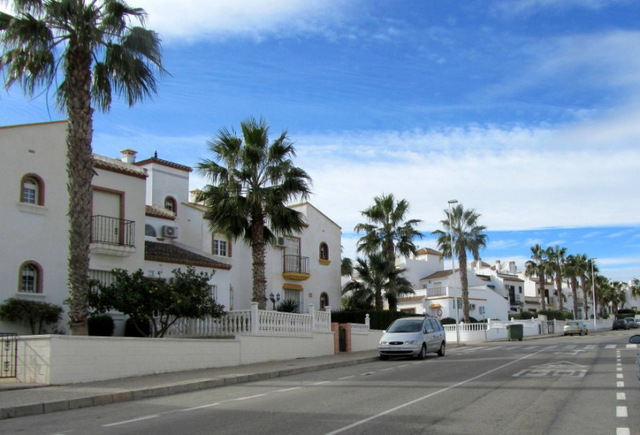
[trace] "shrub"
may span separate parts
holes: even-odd
[[[299,313],[299,308],[298,304],[295,300],[289,299],[284,299],[283,301],[279,303],[277,307],[277,311],[282,312],[295,313]]]
[[[130,317],[126,320],[125,325],[125,337],[151,337],[151,327],[150,322],[142,320],[136,320]]]
[[[115,328],[115,324],[111,316],[107,314],[103,314],[99,315],[94,315],[88,318],[88,334],[91,336],[112,336]]]
[[[62,307],[46,302],[33,301],[16,298],[10,298],[0,305],[0,319],[10,322],[28,322],[32,334],[41,334],[45,332],[46,327],[56,325],[60,319],[63,312]]]

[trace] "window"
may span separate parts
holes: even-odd
[[[320,244],[319,251],[319,256],[321,260],[329,260],[329,249],[327,244],[323,242]]]
[[[231,249],[231,243],[226,240],[218,238],[214,235],[212,238],[212,251],[213,255],[219,256],[230,257],[232,256]]]
[[[22,265],[20,271],[20,287],[19,291],[27,293],[42,293],[42,275],[40,266],[36,263],[32,262],[27,262]]]
[[[41,178],[34,174],[27,174],[22,178],[21,187],[21,192],[20,201],[23,203],[44,206],[44,184]]]
[[[151,225],[149,224],[145,224],[145,236],[157,237],[155,236],[157,236],[155,228]]]
[[[328,305],[329,307],[329,297],[327,293],[326,292],[322,292],[320,296],[320,310],[323,310],[323,312]]]
[[[176,214],[177,214],[177,204],[176,200],[172,197],[169,196],[165,198],[164,203],[164,208]]]
[[[215,301],[219,300],[218,299],[218,289],[217,285],[210,285],[210,297]]]

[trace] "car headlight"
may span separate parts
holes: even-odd
[[[418,340],[408,340],[410,341],[405,341],[405,343],[403,344],[414,345],[418,344]]]

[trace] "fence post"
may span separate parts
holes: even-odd
[[[367,313],[365,316],[365,324],[368,330],[370,329],[370,315]]]
[[[252,302],[251,305],[250,309],[251,325],[251,330],[252,334],[258,334],[260,328],[259,325],[259,320],[258,303],[256,302]]]
[[[308,313],[311,317],[312,323],[312,332],[316,330],[316,325],[315,308],[313,303],[308,305]]]

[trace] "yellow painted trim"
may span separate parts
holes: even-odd
[[[329,266],[331,262],[330,260],[320,259],[319,260],[319,264],[327,266],[328,264]]]
[[[293,280],[299,281],[303,281],[309,279],[310,275],[309,274],[299,273],[290,272],[286,272],[284,273],[283,274],[283,278]]]
[[[289,283],[284,283],[282,287],[284,289],[289,290],[293,290],[300,291],[304,290],[303,286],[302,285]]]

